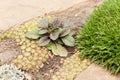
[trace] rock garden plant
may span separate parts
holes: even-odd
[[[109,70],[112,72],[110,73],[120,73],[120,0],[106,0],[103,4],[94,10],[94,11],[89,18],[88,18],[86,23],[82,30],[77,36],[76,43],[76,44],[78,48],[81,53],[80,55],[84,58],[90,59],[90,60],[95,62],[103,66]]]
[[[71,32],[72,23],[68,22],[69,21],[64,21],[61,19],[56,17],[52,18],[44,17],[41,21],[40,19],[39,25],[38,23],[39,28],[28,32],[26,33],[26,37],[30,39],[35,39],[39,40],[39,41],[38,45],[41,46],[45,46],[50,50],[52,51],[54,55],[58,55],[64,57],[66,57],[68,53],[68,51],[61,45],[73,47],[75,42],[74,37],[73,39],[73,35],[72,33],[74,32]]]
[[[0,80],[24,80],[24,72],[23,72],[15,66],[11,64],[10,65],[6,64],[5,64],[1,66],[0,67]]]
[[[72,30],[73,24],[68,21],[64,20],[61,19],[50,15],[51,16],[40,17],[29,20],[29,21],[19,25],[20,26],[14,27],[13,27],[4,32],[0,31],[0,53],[1,51],[0,60],[0,80],[26,80],[74,80],[75,78],[79,73],[80,72],[87,68],[90,63],[88,60],[79,58],[79,50],[74,47],[75,43],[74,35],[74,31]],[[69,53],[74,53],[69,55],[68,56],[69,51],[68,53],[67,49],[71,49],[74,51]],[[8,64],[14,64],[12,65],[3,65],[7,63]],[[53,54],[55,55],[60,55],[58,56],[53,56]],[[68,16],[72,15],[72,17],[73,17],[73,13]],[[77,16],[76,14],[74,17],[76,18]],[[76,19],[75,22],[78,21],[78,19]],[[51,55],[51,51],[54,53],[52,54]],[[24,70],[25,74],[23,74],[23,72]],[[10,54],[7,53],[10,51]],[[23,79],[23,77],[24,77],[26,78]],[[65,17],[67,16],[65,15],[64,15]],[[13,54],[11,54],[12,53],[13,51]],[[22,78],[18,78],[21,77],[22,77]]]
[[[25,72],[25,79],[32,78],[43,79],[48,80],[52,79],[52,75],[53,77],[54,75],[53,80],[60,79],[62,79],[63,76],[65,80],[66,79],[73,80],[76,75],[77,75],[79,71],[81,71],[86,68],[89,64],[89,61],[85,62],[79,58],[78,56],[78,52],[76,52],[76,50],[72,49],[74,50],[73,54],[70,54],[71,56],[67,56],[68,53],[66,49],[65,46],[66,45],[72,47],[74,46],[74,41],[71,45],[70,43],[72,42],[68,41],[69,42],[69,44],[62,41],[63,38],[69,36],[73,37],[74,36],[74,32],[72,27],[73,25],[73,24],[60,19],[53,16],[45,16],[47,17],[33,19],[20,25],[20,26],[10,28],[10,29],[4,32],[3,33],[2,31],[3,35],[1,38],[0,47],[4,48],[2,49],[3,53],[0,54],[1,65],[4,64],[3,65],[7,63],[9,64],[13,64],[17,67]],[[35,35],[34,37],[34,33],[36,34],[37,31],[41,32],[41,30],[46,29],[50,30],[48,29],[50,28],[42,28],[39,26],[43,24],[39,23],[47,19],[49,20],[49,25],[53,25],[53,22],[57,24],[61,24],[62,25],[54,29],[60,29],[61,31],[61,33],[59,33],[59,37],[55,40],[50,39],[49,45],[40,45],[40,43],[39,43],[41,38],[47,35],[50,38],[50,34],[40,34],[40,32],[37,40]],[[58,46],[57,49],[58,49],[57,52],[59,56],[53,56],[53,54],[51,54],[51,48],[55,49],[56,52],[56,45]],[[15,48],[15,53],[11,54],[10,57],[5,58],[5,57],[10,55],[6,55],[8,54],[3,52],[9,50],[11,50],[9,51],[14,50]],[[62,68],[62,71],[65,71],[61,73],[61,70],[57,69],[59,70],[58,72],[54,71],[54,70],[59,67]],[[34,38],[34,39],[26,37],[29,35]],[[72,73],[68,74],[69,70]],[[70,68],[68,65],[69,63],[71,66]],[[73,70],[75,74],[73,76]],[[49,70],[52,71],[54,72],[49,72]],[[57,75],[58,73],[62,76]],[[48,75],[46,77],[46,74],[50,74]],[[54,32],[53,30],[51,33]],[[7,46],[3,45],[6,44]],[[68,30],[68,31],[66,30],[67,28]],[[3,57],[1,57],[2,54]],[[72,56],[74,55],[74,57],[72,57]],[[81,63],[82,61],[84,62],[82,63]],[[64,64],[64,65],[61,64],[65,63]],[[73,66],[76,65],[76,67]],[[51,77],[48,76],[51,75]],[[17,55],[12,55],[15,54]],[[80,65],[81,67],[78,66]],[[78,67],[80,68],[75,68]],[[66,75],[61,75],[64,74]],[[64,36],[63,34],[64,32]],[[68,40],[70,39],[66,39]],[[9,48],[8,46],[9,44]],[[67,48],[69,48],[68,46]],[[50,50],[48,50],[49,48]],[[59,52],[61,53],[58,53]],[[63,57],[60,57],[61,56]],[[77,61],[78,60],[80,61]],[[85,68],[82,68],[83,67]]]

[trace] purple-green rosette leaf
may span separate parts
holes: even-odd
[[[43,19],[39,22],[38,26],[41,28],[48,28],[49,23],[49,19],[47,17]]]
[[[58,39],[59,35],[61,31],[60,27],[59,29],[58,27],[57,29],[50,33],[50,39],[54,40]]]
[[[49,31],[46,29],[41,29],[39,32],[39,34],[45,34]]]
[[[53,26],[54,28],[58,28],[62,26],[62,20],[59,18],[55,18],[53,22]]]
[[[62,38],[61,38],[64,44],[68,46],[73,47],[75,44],[75,40],[72,36],[68,35],[66,36]]]
[[[48,36],[43,36],[45,37],[41,37],[39,41],[39,45],[41,46],[45,46],[49,44],[50,40]]]
[[[61,30],[60,37],[63,37],[69,34],[70,33],[70,29],[66,28],[65,28]]]
[[[26,33],[26,37],[32,39],[38,39],[40,37],[39,32],[39,30],[31,30],[33,31],[29,31]]]

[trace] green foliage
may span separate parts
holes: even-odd
[[[91,61],[95,61],[103,66],[109,70],[113,73],[119,73],[120,71],[120,0],[106,0],[103,4],[96,9],[94,11],[88,19],[84,27],[81,32],[77,35],[76,44],[79,49],[81,53],[82,57],[90,59]]]
[[[32,30],[34,31],[29,31],[31,32],[26,33],[26,37],[33,39],[38,39],[40,37],[39,32],[39,30]]]
[[[50,42],[47,46],[47,48],[53,52],[55,54],[53,55],[58,55],[64,57],[66,57],[68,53],[66,49],[61,45],[60,44],[51,42],[51,44]]]
[[[62,40],[65,45],[70,46],[74,46],[74,42],[75,42],[74,38],[69,35],[68,35],[64,37],[63,36]]]
[[[75,43],[75,41],[73,37],[74,36],[70,34],[71,32],[71,28],[72,24],[69,22],[62,21],[60,18],[51,18],[53,19],[49,18],[46,17],[44,18],[39,22],[38,26],[39,28],[35,30],[27,32],[26,35],[27,38],[34,39],[39,39],[39,45],[42,46],[47,46],[47,47],[49,46],[48,50],[49,48],[55,55],[66,56],[67,56],[68,52],[67,51],[64,47],[61,46],[64,45],[68,46],[73,47]],[[61,44],[63,45],[60,45]],[[54,46],[56,47],[53,47]]]

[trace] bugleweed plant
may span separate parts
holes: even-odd
[[[52,51],[54,55],[58,55],[64,57],[65,55],[66,57],[68,53],[66,49],[61,45],[73,47],[75,42],[75,41],[72,34],[71,34],[72,32],[71,31],[72,23],[71,23],[67,21],[63,21],[62,19],[58,18],[57,17],[53,18],[44,17],[38,24],[38,26],[39,28],[35,30],[27,32],[26,35],[27,38],[34,39],[39,39],[39,45],[41,46],[45,46],[50,50]]]
[[[100,6],[94,10],[94,11],[89,18],[88,18],[86,23],[82,30],[77,36],[76,43],[77,46],[81,53],[80,55],[84,58],[87,58],[91,60],[92,61],[94,61],[103,66],[109,70],[112,72],[110,73],[116,73],[116,74],[120,72],[120,0],[105,0],[105,2]]]

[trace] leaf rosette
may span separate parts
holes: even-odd
[[[38,24],[38,26],[39,28],[35,30],[27,32],[26,35],[27,38],[32,39],[39,39],[39,45],[42,46],[47,46],[47,47],[49,46],[48,50],[49,49],[54,53],[52,54],[63,56],[67,56],[68,52],[67,51],[62,45],[73,47],[75,43],[75,41],[73,37],[74,36],[70,34],[71,32],[71,28],[73,24],[67,21],[63,21],[63,20],[57,17],[52,18],[44,17]],[[63,50],[62,52],[60,51]]]

